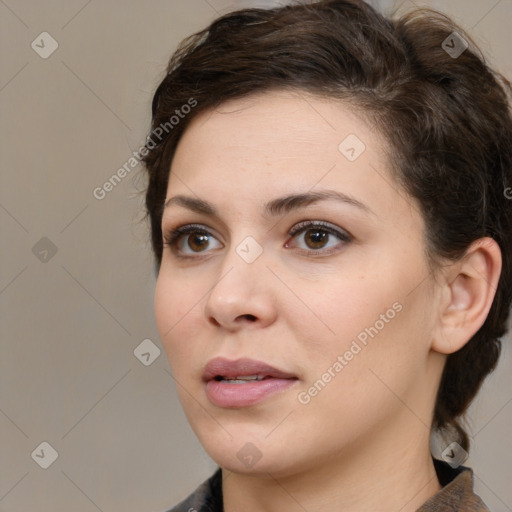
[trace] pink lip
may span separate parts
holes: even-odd
[[[218,357],[209,361],[205,368],[203,379],[206,383],[206,393],[210,401],[215,405],[222,407],[247,407],[260,402],[277,392],[286,390],[298,380],[296,376],[278,369],[260,361],[244,358],[233,360]],[[262,380],[243,383],[230,383],[219,379],[233,379],[237,377],[255,375],[266,377]]]
[[[233,379],[239,376],[259,375],[285,379],[296,378],[295,375],[277,369],[263,362],[247,358],[242,358],[235,360],[230,360],[222,357],[218,357],[209,361],[206,366],[203,375],[203,380],[208,381],[218,376],[229,379]]]

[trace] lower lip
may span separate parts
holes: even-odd
[[[274,394],[285,390],[292,386],[298,379],[292,379],[269,378],[258,381],[250,381],[246,383],[233,384],[226,381],[211,380],[206,383],[206,393],[210,401],[215,405],[222,407],[247,407],[258,403]]]

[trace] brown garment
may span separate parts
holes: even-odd
[[[451,468],[447,463],[433,459],[439,483],[443,486],[441,490],[433,496],[416,511],[419,512],[490,512],[478,495],[473,492],[473,474],[471,469],[463,466],[456,469]],[[222,475],[219,468],[209,479],[204,482],[187,498],[174,507],[164,512],[223,512],[222,485]]]
[[[452,469],[447,463],[434,459],[434,464],[439,482],[442,486],[441,490],[433,496],[416,511],[419,512],[490,512],[479,496],[474,493],[473,488],[473,473],[471,469],[462,466],[456,469]]]

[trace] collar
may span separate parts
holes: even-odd
[[[436,472],[442,489],[417,510],[417,512],[490,512],[478,495],[473,492],[473,473],[470,468],[462,466],[455,469],[445,462],[433,459]],[[223,512],[222,481],[222,475],[220,467],[210,478],[205,481],[187,498],[171,509],[165,512]]]

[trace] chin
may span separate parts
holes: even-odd
[[[297,460],[292,456],[292,449],[285,440],[277,438],[272,441],[265,439],[265,435],[243,434],[239,430],[233,438],[224,433],[221,439],[206,434],[206,438],[199,437],[202,445],[205,450],[215,463],[223,469],[234,473],[255,476],[266,476],[281,477],[289,475],[297,470]]]

